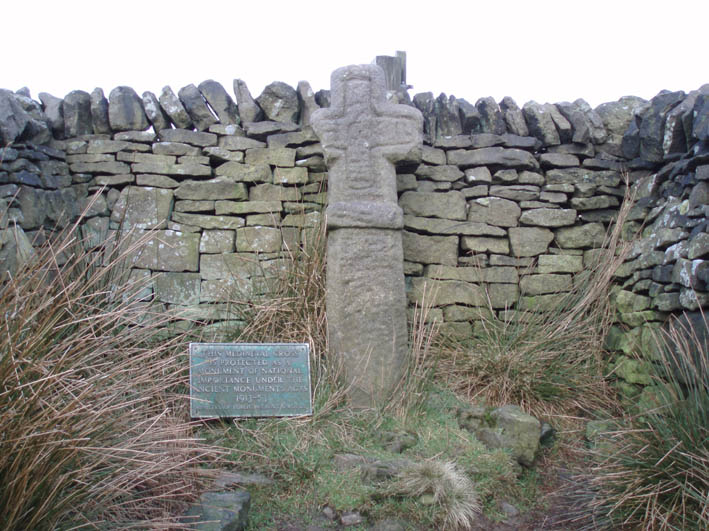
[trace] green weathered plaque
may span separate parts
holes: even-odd
[[[312,409],[308,344],[288,344],[202,343],[190,343],[190,391],[191,417],[196,418],[288,416],[312,415]]]

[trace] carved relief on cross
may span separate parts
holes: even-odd
[[[383,70],[375,65],[353,65],[336,70],[332,75],[332,107],[318,110],[313,116],[312,125],[323,146],[329,170],[329,202],[331,206],[343,203],[397,203],[396,177],[394,163],[403,158],[414,148],[421,144],[422,134],[422,117],[419,111],[409,106],[387,103]]]

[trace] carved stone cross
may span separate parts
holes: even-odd
[[[402,239],[403,213],[397,202],[395,163],[422,144],[422,116],[416,108],[387,103],[383,71],[377,65],[357,65],[338,69],[331,76],[332,107],[316,111],[312,118],[312,125],[323,146],[329,171],[327,221],[328,234],[327,255],[327,315],[330,352],[342,360],[351,406],[356,407],[371,407],[384,404],[401,380],[408,355]]]

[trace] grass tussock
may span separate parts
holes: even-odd
[[[626,258],[630,245],[621,241],[622,227],[632,205],[632,199],[627,193],[625,201],[601,248],[597,252],[598,259],[595,264],[587,264],[584,272],[576,274],[570,291],[555,294],[551,304],[522,298],[516,310],[496,313],[491,304],[481,309],[478,333],[469,341],[454,343],[440,352],[439,373],[454,390],[471,399],[480,399],[490,405],[518,404],[524,409],[537,416],[575,415],[580,411],[609,406],[609,387],[604,378],[603,343],[612,319],[612,311],[608,297],[614,273]]]
[[[168,314],[137,296],[144,286],[129,282],[124,260],[144,243],[133,238],[108,249],[85,249],[77,223],[52,240],[0,287],[0,454],[0,528],[8,530],[78,528],[149,526],[156,528],[180,528],[178,516],[197,492],[203,478],[199,467],[216,452],[194,439],[187,415],[186,382],[186,337],[177,333],[167,337],[160,332],[170,326]]]
[[[437,507],[438,519],[443,529],[470,529],[475,522],[481,510],[473,482],[462,472],[456,467],[455,463],[435,460],[424,460],[406,468],[402,471],[393,487],[398,493],[419,498],[424,503]]]
[[[665,331],[657,332],[654,338],[659,356],[654,366],[655,407],[617,424],[618,428],[604,435],[604,443],[591,450],[590,457],[594,465],[584,479],[590,488],[579,520],[590,528],[599,523],[613,527],[640,529],[709,529],[709,356],[705,337],[694,326],[673,321]],[[700,326],[707,327],[706,316]]]

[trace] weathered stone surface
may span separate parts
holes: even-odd
[[[48,93],[43,92],[39,94],[39,98],[42,103],[44,113],[48,121],[52,134],[55,139],[63,139],[65,130],[64,126],[63,105],[63,100]]]
[[[484,290],[478,285],[462,281],[454,280],[438,280],[422,277],[415,277],[411,279],[411,288],[407,294],[410,302],[421,305],[424,301],[432,306],[446,306],[452,304],[463,304],[469,306],[487,306],[487,300]]]
[[[532,225],[547,227],[559,227],[573,225],[576,220],[576,210],[568,209],[538,208],[524,211],[521,215],[519,220],[521,224]]]
[[[508,231],[513,256],[520,257],[535,256],[546,253],[549,245],[554,238],[554,233],[549,229],[533,227],[512,227]]]
[[[465,175],[457,166],[442,164],[441,165],[431,166],[423,164],[419,165],[414,172],[418,176],[435,181],[444,182],[454,182],[459,180]]]
[[[245,162],[252,165],[267,164],[275,166],[288,167],[293,167],[295,164],[295,149],[282,147],[284,148],[252,148],[246,150]]]
[[[236,248],[237,252],[265,253],[277,252],[281,250],[282,235],[280,229],[271,227],[243,227],[236,230]]]
[[[302,193],[297,187],[287,187],[265,183],[252,186],[249,191],[249,199],[252,201],[300,201],[302,198]]]
[[[161,230],[148,234],[143,231],[134,232],[130,240],[143,242],[139,249],[132,253],[131,257],[134,267],[159,271],[197,271],[199,260],[199,243],[200,235],[196,233],[182,233],[170,230]]]
[[[567,141],[580,144],[585,144],[591,142],[591,126],[585,113],[573,103],[566,102],[556,103],[556,108],[566,119],[570,123],[572,130],[572,137]],[[562,137],[562,142],[566,141]]]
[[[169,117],[172,122],[177,128],[189,130],[192,129],[193,125],[192,120],[178,97],[169,86],[165,86],[162,90],[159,99],[160,106]]]
[[[469,221],[489,224],[500,227],[513,227],[518,225],[518,221],[521,214],[521,208],[513,201],[496,197],[483,197],[470,202],[467,219]]]
[[[263,111],[269,120],[280,122],[289,122],[298,123],[299,113],[299,104],[297,92],[290,86],[282,82],[276,81],[265,87],[263,93],[255,100]]]
[[[531,201],[539,198],[540,190],[538,186],[530,185],[495,185],[490,187],[489,195],[516,201]]]
[[[240,121],[236,104],[231,97],[226,91],[222,85],[212,79],[201,82],[198,87],[200,92],[211,108],[216,114],[221,124],[226,125],[238,125]]]
[[[225,176],[230,178],[235,181],[244,182],[269,183],[273,183],[273,177],[271,169],[269,165],[265,164],[252,165],[235,162],[226,162],[215,169],[216,176]],[[293,189],[292,192],[299,194],[298,189]],[[283,199],[286,200],[298,200],[296,199]]]
[[[64,137],[69,138],[93,133],[91,113],[91,100],[90,96],[87,92],[79,90],[75,90],[66,95],[62,104],[62,111],[64,118]]]
[[[164,142],[169,142],[182,143],[200,147],[213,146],[217,145],[217,135],[212,133],[204,132],[197,132],[180,128],[176,129],[167,129],[159,131],[160,140]]]
[[[185,305],[185,306],[198,304],[200,300],[200,289],[201,279],[198,273],[186,273],[166,272],[156,275],[153,281],[153,289],[157,300],[165,303]]]
[[[572,141],[572,127],[568,120],[561,114],[556,106],[552,104],[546,103],[543,105],[544,111],[548,113],[552,120],[558,132],[561,143],[568,143]]]
[[[142,100],[143,106],[146,116],[153,127],[155,131],[160,131],[171,127],[171,123],[169,118],[163,110],[157,97],[154,93],[147,91],[142,94]]]
[[[193,83],[179,89],[178,96],[197,130],[204,131],[217,122],[217,120],[207,105],[198,88]]]
[[[167,219],[171,208],[173,195],[172,190],[143,188],[134,186],[128,186],[123,189],[111,212],[111,221],[118,223],[125,229],[153,229],[166,227]]]
[[[172,215],[172,220],[177,223],[198,227],[205,229],[236,229],[245,225],[244,219],[239,217],[228,216],[210,215],[194,214],[174,212]]]
[[[432,264],[455,265],[457,262],[458,246],[458,236],[432,236],[422,235],[405,231],[403,234],[403,242],[404,256],[407,261],[428,264]]]
[[[527,467],[532,467],[540,444],[541,423],[534,417],[523,412],[519,406],[513,405],[508,405],[495,409],[484,417],[489,417],[489,425],[483,421],[474,432],[479,440],[489,448],[493,449],[502,448],[508,449],[519,463]]]
[[[557,230],[555,236],[556,240],[560,247],[565,248],[589,248],[600,247],[605,239],[606,233],[604,226],[600,223],[588,223],[580,226],[562,228]]]
[[[508,96],[503,98],[499,105],[503,114],[508,130],[511,134],[526,137],[530,134],[523,113],[516,103],[511,97]]]
[[[539,156],[539,162],[543,168],[566,167],[572,167],[579,166],[580,164],[578,157],[570,154],[554,153],[544,153]]]
[[[435,136],[436,138],[460,135],[463,131],[460,114],[460,109],[456,98],[453,96],[448,97],[442,93],[434,102],[434,112],[436,116],[436,127]]]
[[[263,119],[263,112],[251,95],[246,83],[240,79],[235,79],[233,83],[233,89],[237,99],[238,112],[242,123],[255,122]]]
[[[430,278],[442,280],[458,280],[473,283],[506,283],[517,284],[519,277],[517,271],[514,267],[488,267],[484,268],[474,267],[454,267],[442,265],[427,265],[424,269],[424,276]]]
[[[559,145],[561,142],[557,129],[551,116],[545,107],[533,101],[529,101],[523,106],[522,111],[531,135],[535,137],[541,141],[543,146]]]
[[[461,236],[461,250],[468,251],[474,253],[485,253],[487,252],[499,254],[508,254],[510,250],[509,240],[506,238],[486,237],[465,236]]]
[[[289,168],[285,167],[275,167],[273,174],[273,180],[274,184],[288,184],[286,185],[305,184],[308,182],[308,173],[307,168],[301,167],[293,167]]]
[[[429,193],[408,191],[403,194],[399,200],[399,204],[406,214],[410,214],[415,216],[432,217],[436,217],[445,219],[462,220],[466,219],[466,203],[462,192],[454,191],[443,193]]]
[[[209,492],[202,494],[198,503],[193,504],[188,511],[189,522],[194,523],[195,529],[202,531],[243,531],[247,528],[251,496],[247,490],[238,490],[233,492]]]
[[[457,221],[425,217],[419,217],[408,215],[404,215],[404,227],[413,231],[439,235],[466,235],[477,236],[484,235],[502,237],[506,236],[506,232],[504,229],[483,223],[466,221]]]
[[[548,184],[564,184],[600,186],[617,187],[620,183],[621,178],[619,172],[615,171],[597,171],[581,168],[568,168],[564,169],[559,169],[549,170],[546,174]]]
[[[571,275],[565,274],[533,274],[522,277],[520,284],[521,292],[525,295],[536,295],[566,291],[570,290],[572,286]]]
[[[152,162],[139,162],[131,164],[131,171],[134,173],[148,173],[190,177],[211,176],[212,172],[210,167],[205,165],[188,163],[184,164],[175,164]],[[123,163],[114,163],[118,165]]]
[[[244,200],[248,199],[248,192],[244,183],[236,183],[227,178],[220,177],[203,181],[184,181],[175,191],[175,197],[179,199],[204,200],[218,200],[237,199]]]
[[[492,97],[479,98],[475,105],[480,117],[481,128],[480,132],[485,133],[491,133],[497,135],[501,135],[507,132],[504,118],[501,110],[499,106]]]
[[[137,94],[133,88],[125,86],[120,86],[113,89],[109,95],[109,105],[108,112],[111,129],[118,132],[123,131],[142,131],[148,128],[150,125],[144,111],[141,98]]]
[[[310,85],[307,81],[299,81],[296,90],[298,95],[298,99],[300,111],[300,123],[304,126],[310,126],[312,114],[320,107],[316,101],[314,93]]]
[[[105,97],[102,88],[95,88],[90,95],[91,109],[91,113],[94,133],[101,134],[112,132],[109,120],[109,102]]]
[[[472,150],[452,150],[447,153],[448,163],[462,167],[494,165],[519,169],[535,170],[539,168],[539,164],[531,153],[517,149],[507,149],[498,146]]]
[[[217,253],[232,253],[235,249],[235,231],[231,230],[204,230],[201,234],[199,249],[200,253],[214,254]]]
[[[403,217],[397,202],[396,177],[393,163],[404,158],[422,143],[422,116],[415,108],[386,103],[383,71],[376,65],[360,65],[339,69],[332,74],[332,107],[316,111],[312,117],[313,128],[321,140],[329,170],[328,242],[327,298],[329,346],[342,360],[353,406],[370,407],[384,402],[399,383],[406,365],[407,340],[406,303],[403,269],[404,256],[401,232]]]
[[[558,273],[574,273],[582,271],[583,267],[583,257],[580,255],[567,255],[559,254],[557,255],[540,255],[538,258],[538,263],[537,272],[541,274]]]

